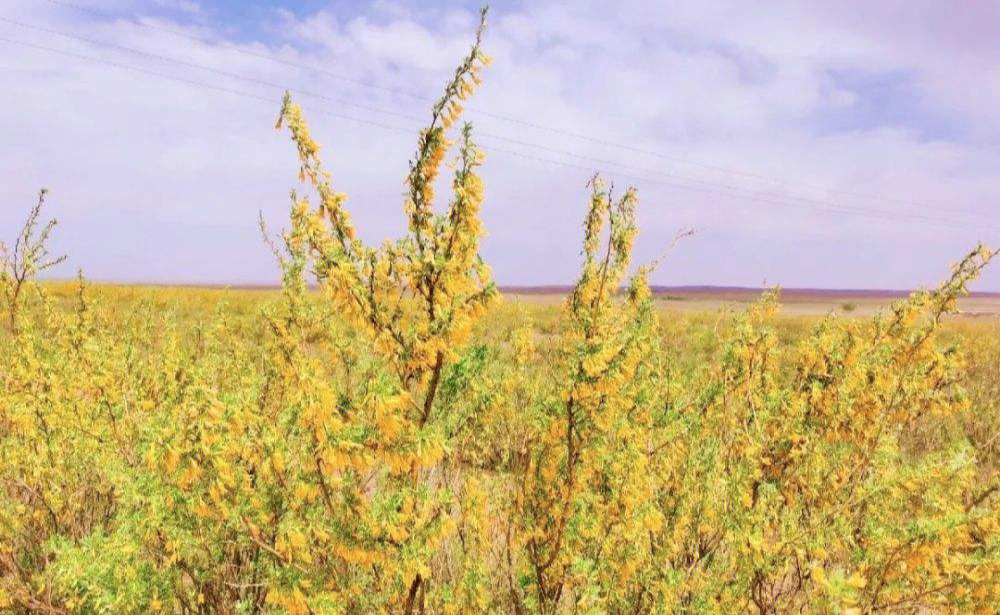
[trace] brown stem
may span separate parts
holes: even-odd
[[[415,599],[417,595],[418,591],[421,587],[422,579],[421,575],[418,573],[410,586],[407,597],[405,601],[403,610],[406,615],[411,615],[415,604]]]
[[[438,351],[426,398],[425,399],[422,414],[419,423],[419,427],[423,427],[429,417],[439,383],[444,359],[444,355],[442,351]]]

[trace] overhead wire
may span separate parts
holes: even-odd
[[[793,196],[755,193],[743,188],[677,176],[677,179],[703,183],[705,187],[693,186],[635,174],[617,173],[623,177],[684,190],[722,195],[762,203],[791,207],[795,205],[781,199],[790,199],[799,201],[815,209],[890,219],[900,221],[921,221],[960,227],[987,228],[1000,231],[1000,227],[985,226],[961,220],[926,216],[909,212],[898,212],[870,209]],[[0,40],[10,43],[59,54],[85,61],[93,62],[171,80],[198,87],[202,87],[273,104],[274,100],[269,97],[245,91],[169,74],[154,70],[113,61],[1,36]],[[414,129],[399,126],[316,107],[308,106],[309,111],[337,118],[404,133],[411,134]],[[593,172],[593,168],[498,147],[490,145],[484,149],[525,159]],[[482,134],[483,137],[530,147],[536,147],[569,156],[615,166],[626,166],[610,161],[606,161],[496,135]],[[283,87],[277,84],[264,83],[272,87]],[[414,117],[402,115],[406,119],[419,120]],[[649,170],[632,168],[640,172],[649,172]]]
[[[706,163],[678,156],[666,154],[647,148],[582,133],[469,106],[466,110],[472,113],[605,146],[717,172],[785,185],[796,185],[831,194],[861,198],[895,204],[917,206],[964,215],[988,216],[988,213],[952,208],[936,204],[841,189],[799,179],[782,178],[722,165]],[[224,48],[251,57],[323,75],[333,79],[418,100],[434,102],[434,97],[347,76],[322,67],[304,64],[270,54],[258,52],[241,46],[143,20],[133,15],[127,16],[134,25],[209,45]],[[106,19],[116,19],[120,16],[109,12],[65,0],[44,0],[52,4],[84,12]]]

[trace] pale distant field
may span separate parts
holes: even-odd
[[[832,314],[857,317],[870,317],[906,295],[900,293],[853,291],[839,294],[834,291],[818,291],[786,290],[779,295],[780,315],[791,317],[822,317]],[[214,301],[237,298],[254,303],[276,298],[280,292],[273,288],[136,285],[99,285],[95,288],[113,292],[121,298],[143,298],[166,304],[196,296],[201,300]],[[690,291],[677,291],[655,292],[656,304],[665,311],[708,315],[743,310],[762,297],[758,290],[699,289]],[[959,299],[959,313],[951,318],[982,320],[985,324],[1000,320],[1000,295],[980,293]],[[509,304],[523,304],[530,307],[553,308],[560,306],[567,294],[562,290],[526,291],[519,289],[502,291],[503,302]],[[70,284],[50,283],[49,288],[58,289],[57,294],[67,294]]]
[[[832,294],[825,291],[818,293],[798,291],[790,291],[780,294],[781,314],[788,316],[806,316],[821,317],[831,314],[861,317],[870,317],[902,296],[894,293]],[[657,293],[657,304],[667,311],[713,313],[742,310],[760,297],[759,293],[748,291],[718,291],[700,290],[688,292]],[[992,320],[1000,317],[1000,296],[980,294],[962,298],[959,302],[960,318],[981,318]],[[506,300],[545,305],[558,305],[566,295],[560,292],[517,292],[504,294]]]

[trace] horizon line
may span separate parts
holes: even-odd
[[[706,284],[682,284],[678,285],[650,284],[650,290],[655,295],[675,293],[682,294],[760,294],[769,290],[777,290],[781,296],[812,295],[852,298],[902,298],[922,290],[933,290],[933,287],[918,287],[910,289],[890,288],[803,287],[722,285]],[[92,280],[85,278],[88,284],[102,286],[165,288],[190,288],[214,290],[270,291],[282,289],[281,283],[227,283],[206,282],[118,281]],[[498,284],[497,288],[502,294],[523,295],[568,294],[573,288],[573,284]],[[969,291],[966,296],[972,298],[1000,298],[1000,291]],[[48,284],[71,283],[77,278],[49,278],[38,281]],[[315,288],[315,284],[309,284],[309,288]]]

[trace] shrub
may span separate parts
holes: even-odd
[[[977,246],[937,290],[915,294],[869,321],[828,317],[811,327],[777,327],[775,293],[723,323],[702,323],[656,312],[646,279],[649,268],[631,266],[637,192],[629,188],[618,196],[595,176],[585,219],[581,274],[559,313],[503,306],[480,255],[481,158],[468,123],[461,127],[448,207],[436,211],[434,190],[453,128],[487,58],[479,48],[482,28],[421,133],[407,180],[407,235],[375,249],[359,240],[299,109],[286,95],[277,124],[289,130],[315,203],[293,192],[289,229],[274,248],[283,272],[282,294],[262,301],[185,291],[172,300],[130,289],[61,288],[31,306],[31,318],[15,319],[17,334],[0,336],[0,611],[15,613],[577,613],[992,612],[1000,599],[1000,544],[992,371],[969,367],[962,348],[939,335],[944,317],[995,253]],[[48,262],[42,247],[51,225],[32,241],[36,206],[5,283],[28,280]],[[997,358],[992,346],[976,346],[981,361]],[[966,394],[962,380],[986,372]]]
[[[38,274],[57,265],[65,260],[65,256],[50,258],[46,244],[52,229],[58,223],[53,219],[46,223],[36,237],[35,233],[47,191],[43,187],[40,191],[36,205],[32,208],[12,248],[0,241],[0,290],[6,305],[8,329],[16,335],[18,331],[18,318],[23,298],[23,292]]]

